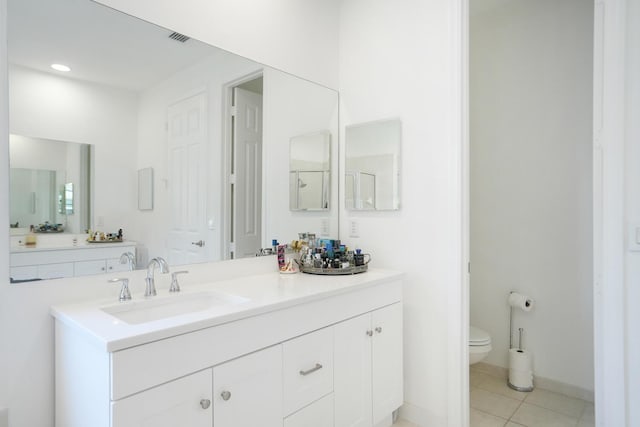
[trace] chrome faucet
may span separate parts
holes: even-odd
[[[136,262],[135,257],[131,252],[126,252],[121,255],[120,260],[119,260],[121,264],[128,264],[128,268],[130,272],[131,271],[135,270],[136,266]]]
[[[157,295],[154,278],[154,267],[157,266],[159,267],[161,273],[169,273],[169,267],[166,261],[162,257],[158,257],[150,260],[147,269],[147,276],[145,280],[146,286],[144,297],[154,296]]]

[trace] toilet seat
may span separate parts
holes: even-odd
[[[489,334],[485,331],[474,326],[470,326],[469,333],[469,346],[486,346],[491,344],[491,338]]]

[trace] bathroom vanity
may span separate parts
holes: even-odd
[[[104,427],[143,426],[271,427],[390,426],[392,414],[403,402],[402,333],[402,274],[373,268],[368,273],[350,276],[329,277],[300,274],[282,275],[275,272],[190,286],[178,294],[171,295],[165,290],[150,300],[136,294],[131,302],[97,301],[51,308],[55,320],[56,426],[81,426]]]
[[[71,244],[56,246],[48,246],[31,248],[23,247],[11,247],[10,258],[10,277],[14,280],[50,279],[108,273],[128,270],[128,265],[120,263],[120,256],[126,252],[136,253],[136,242],[118,242],[116,243],[94,244],[80,244],[75,246]]]

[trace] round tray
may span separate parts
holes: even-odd
[[[368,267],[368,264],[363,264],[365,265],[345,268],[332,268],[330,269],[307,267],[300,266],[300,272],[309,274],[324,275],[349,275],[362,273],[367,271]]]

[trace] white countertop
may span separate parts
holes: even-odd
[[[96,249],[116,247],[126,247],[135,246],[137,242],[131,241],[126,241],[121,242],[97,243],[78,242],[77,245],[69,244],[44,244],[39,246],[37,243],[35,247],[27,247],[23,245],[10,247],[10,253],[27,253],[31,252],[54,251],[67,250],[90,249]]]
[[[285,275],[274,272],[196,285],[182,285],[182,292],[173,295],[164,290],[158,290],[158,295],[150,299],[159,301],[178,298],[209,291],[246,298],[246,302],[214,306],[209,308],[163,319],[136,324],[129,324],[106,313],[101,308],[127,305],[147,301],[142,294],[132,294],[132,301],[120,302],[112,299],[87,301],[70,305],[51,306],[51,314],[60,322],[83,331],[107,351],[111,352],[157,340],[233,321],[364,288],[402,277],[402,273],[394,271],[377,269],[370,269],[366,272],[354,275],[334,276],[323,276],[298,273]]]

